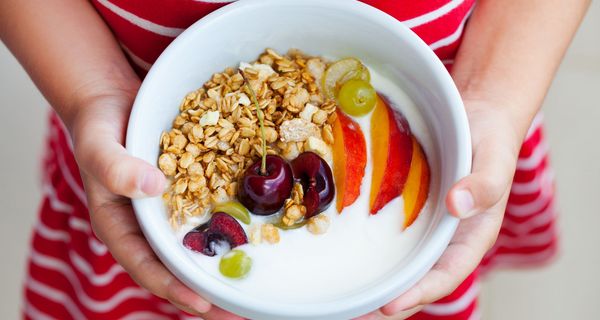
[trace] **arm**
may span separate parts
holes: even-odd
[[[516,165],[519,149],[533,118],[538,111],[564,54],[589,5],[590,0],[530,0],[526,1],[512,0],[507,1],[479,0],[469,23],[453,69],[452,74],[464,101],[472,132],[473,158],[472,174],[459,181],[448,194],[446,201],[450,212],[463,219],[460,223],[455,236],[444,254],[430,272],[416,285],[400,297],[381,309],[384,314],[389,315],[430,303],[450,293],[476,268],[483,256],[496,240],[501,224]]]
[[[159,261],[147,243],[133,214],[130,203],[126,197],[138,197],[161,194],[166,179],[158,169],[143,161],[129,156],[122,145],[130,109],[140,83],[108,28],[88,1],[39,1],[5,0],[0,2],[0,37],[20,61],[43,94],[63,120],[72,135],[75,154],[85,186],[92,225],[96,234],[107,246],[113,256],[138,283],[153,293],[170,301],[185,311],[198,314],[203,313],[204,319],[230,319],[234,317],[211,305],[177,280]]]

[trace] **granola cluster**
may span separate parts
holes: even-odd
[[[163,196],[170,214],[170,223],[175,228],[185,223],[188,217],[204,215],[216,204],[233,199],[237,190],[238,179],[250,165],[259,160],[262,154],[260,132],[256,110],[240,69],[244,74],[257,97],[259,105],[264,115],[265,134],[267,145],[267,154],[277,154],[290,161],[305,151],[312,151],[331,162],[331,146],[333,142],[332,126],[336,116],[336,104],[334,100],[328,99],[321,93],[320,84],[327,63],[320,58],[308,56],[296,50],[291,50],[284,56],[268,48],[255,63],[241,63],[239,69],[228,68],[223,72],[214,74],[201,88],[188,94],[180,105],[180,114],[174,119],[172,130],[163,133],[160,139],[161,154],[158,160],[159,167],[172,183]],[[291,224],[298,219],[296,211],[302,211],[301,197],[285,209],[284,224]],[[262,230],[266,234],[273,235],[269,240],[276,241],[272,230]]]

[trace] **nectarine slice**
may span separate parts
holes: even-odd
[[[337,110],[337,118],[333,126],[334,143],[333,145],[334,179],[337,191],[336,207],[339,214],[346,207],[354,203],[360,193],[360,188],[364,174],[366,163],[366,143],[361,129],[359,125],[341,111]]]
[[[426,156],[421,146],[413,135],[413,154],[409,174],[402,194],[404,199],[404,209],[405,219],[403,225],[403,229],[407,228],[415,221],[423,207],[428,197],[430,181],[430,171]]]
[[[386,100],[380,95],[372,115],[371,122],[372,155],[373,161],[373,170],[370,197],[370,213],[375,214],[388,203],[401,194],[408,175],[413,151],[410,129],[406,120],[402,114],[393,111]]]

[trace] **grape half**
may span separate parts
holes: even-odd
[[[360,79],[369,82],[370,80],[370,74],[368,68],[361,63],[361,61],[355,58],[345,58],[335,62],[328,67],[325,72],[322,79],[324,92],[328,98],[333,99],[335,98],[338,91],[343,84],[348,81],[354,79]]]
[[[370,112],[375,106],[377,99],[377,94],[374,88],[367,81],[355,79],[353,79],[346,82],[341,88],[337,97],[341,108],[346,113],[353,116],[361,116]]]
[[[223,255],[220,261],[219,268],[220,272],[225,276],[231,278],[241,278],[247,275],[250,270],[252,266],[252,260],[244,251],[240,250],[233,250]]]

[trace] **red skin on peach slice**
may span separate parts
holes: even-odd
[[[430,170],[425,153],[416,138],[413,135],[413,153],[410,171],[402,194],[404,198],[404,211],[405,217],[403,227],[404,230],[409,227],[416,220],[428,197],[430,182]]]
[[[373,174],[370,197],[370,213],[375,214],[388,203],[402,193],[408,174],[411,162],[413,149],[410,128],[406,119],[402,114],[393,110],[389,105],[388,101],[380,95],[374,110],[371,120],[373,167]]]
[[[346,207],[354,203],[360,193],[360,188],[364,175],[366,163],[366,143],[360,126],[349,117],[339,110],[337,110],[337,118],[333,126],[334,143],[333,146],[334,178],[337,191],[336,207],[339,214]]]

